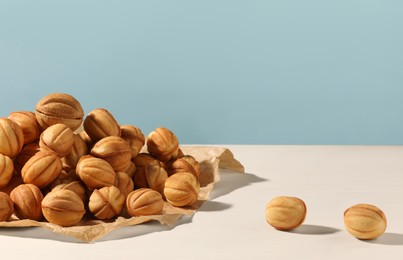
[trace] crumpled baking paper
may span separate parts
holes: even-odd
[[[185,215],[193,215],[197,210],[205,201],[209,199],[209,193],[213,190],[214,184],[220,180],[219,169],[225,169],[242,173],[244,172],[244,168],[240,162],[236,160],[230,150],[222,147],[192,146],[180,146],[184,154],[191,155],[201,164],[201,171],[199,179],[200,183],[200,191],[198,201],[191,207],[187,207],[183,208],[175,207],[165,202],[162,215],[158,215],[131,217],[127,218],[122,216],[110,221],[104,221],[91,219],[84,217],[77,225],[70,227],[64,227],[43,221],[27,220],[29,219],[20,220],[13,215],[12,220],[5,222],[0,222],[0,227],[25,227],[36,226],[44,228],[54,232],[77,238],[84,241],[88,242],[97,240],[112,231],[125,226],[131,226],[136,225],[150,221],[158,221],[164,225],[174,226],[181,217]]]

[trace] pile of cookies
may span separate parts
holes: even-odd
[[[178,139],[172,131],[163,127],[153,130],[146,138],[138,127],[131,125],[120,125],[108,110],[101,108],[89,112],[85,117],[81,105],[73,96],[63,93],[53,93],[42,98],[37,104],[34,112],[28,111],[13,112],[6,118],[0,118],[0,221],[9,221],[13,214],[20,219],[44,220],[62,226],[74,226],[85,216],[102,220],[108,220],[121,216],[162,215],[164,200],[176,207],[192,206],[197,200],[200,186],[199,181],[200,163],[190,155],[184,155],[179,146]],[[147,152],[140,152],[145,145]]]

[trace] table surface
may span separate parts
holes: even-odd
[[[112,232],[100,240],[92,243],[86,243],[39,228],[0,228],[1,259],[5,257],[39,259],[76,259],[124,259],[129,256],[135,259],[264,259],[354,259],[403,259],[403,146],[304,146],[272,145],[220,145],[231,149],[234,155],[245,167],[245,174],[226,171],[221,171],[221,181],[217,183],[209,200],[191,217],[183,217],[175,227],[171,228],[154,223],[122,228]],[[344,228],[343,213],[346,208],[359,203],[368,203],[376,205],[385,212],[388,222],[387,232],[377,239],[369,241],[361,241],[351,236]],[[277,231],[265,222],[265,208],[268,201],[279,195],[295,196],[304,200],[308,209],[307,216],[303,225],[292,232]]]

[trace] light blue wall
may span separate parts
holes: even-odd
[[[403,1],[344,0],[334,1],[313,0],[299,1],[221,1],[217,0],[193,1],[103,1],[99,0],[37,1],[0,0],[0,112],[3,117],[13,110],[32,110],[39,99],[50,92],[66,92],[75,96],[82,104],[86,113],[97,107],[105,107],[113,113],[119,122],[137,125],[146,133],[161,125],[171,128],[183,143],[224,143],[303,144],[403,144]]]

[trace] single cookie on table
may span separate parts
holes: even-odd
[[[294,229],[301,225],[304,221],[306,216],[307,210],[306,206],[303,200],[295,197],[285,196],[281,196],[274,198],[267,204],[266,209],[266,222],[276,229],[285,231]]]
[[[344,221],[345,227],[348,232],[355,237],[359,239],[366,240],[371,240],[376,238],[382,235],[385,231],[387,227],[387,220],[384,212],[377,207],[373,205],[369,204],[357,204],[345,210],[344,215]]]

